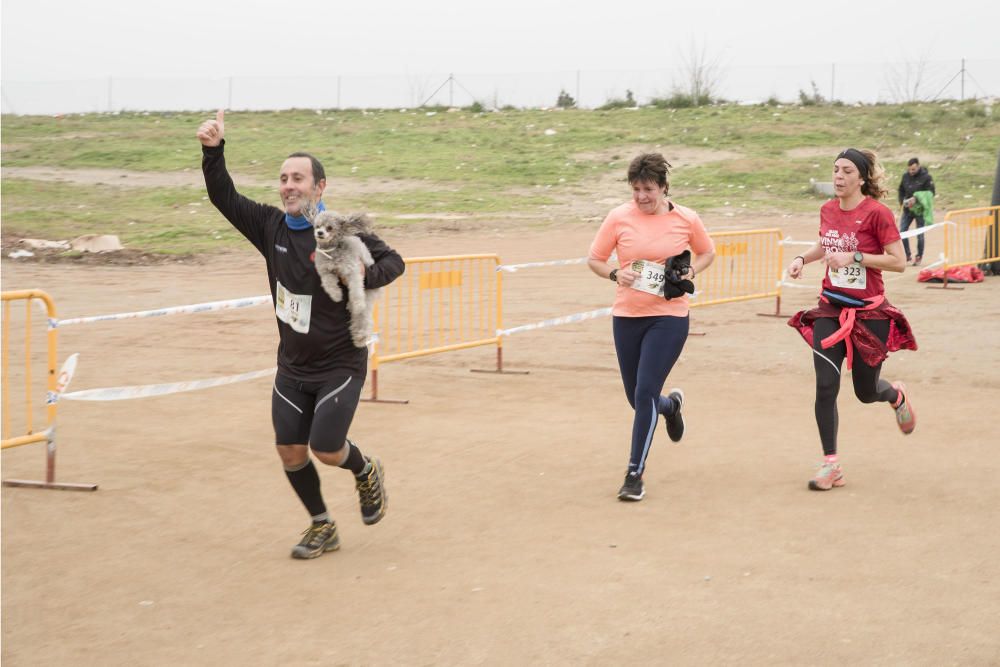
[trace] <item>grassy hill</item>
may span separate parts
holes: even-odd
[[[330,181],[327,199],[338,210],[367,210],[378,216],[379,226],[413,224],[448,213],[488,220],[522,219],[590,221],[610,207],[600,197],[628,198],[623,176],[629,160],[641,150],[661,150],[674,165],[671,195],[705,214],[764,217],[815,211],[823,198],[812,193],[808,180],[828,181],[836,152],[848,146],[873,148],[880,154],[887,172],[891,206],[895,206],[895,189],[908,158],[916,155],[930,168],[939,189],[938,210],[988,205],[1000,142],[1000,120],[980,102],[944,102],[907,105],[835,106],[720,105],[686,109],[520,110],[478,113],[471,110],[384,110],[237,112],[226,115],[227,160],[245,195],[277,204],[277,173],[284,156],[295,150],[309,150],[324,162]],[[212,252],[245,243],[206,201],[200,177],[200,148],[194,132],[209,113],[120,113],[50,117],[3,116],[2,207],[4,236],[64,239],[88,233],[116,233],[128,247],[150,253]]]

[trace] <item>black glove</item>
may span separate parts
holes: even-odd
[[[690,250],[686,250],[680,254],[665,260],[664,298],[668,300],[682,296],[685,293],[694,294],[694,286],[692,281],[684,278],[690,269],[691,255]]]

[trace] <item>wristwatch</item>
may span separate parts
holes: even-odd
[[[859,251],[856,251],[853,256],[853,258],[855,262],[860,264],[863,260],[863,253]]]
[[[613,282],[617,283],[617,277],[618,269],[614,269],[610,272],[609,277],[609,279]]]

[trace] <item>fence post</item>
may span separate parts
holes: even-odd
[[[93,491],[97,489],[97,484],[55,483],[56,427],[57,404],[62,390],[68,383],[75,364],[75,355],[68,360],[60,377],[56,376],[57,350],[57,321],[54,303],[48,294],[40,290],[21,290],[1,293],[4,304],[2,331],[2,392],[4,396],[4,431],[0,449],[6,449],[41,442],[46,443],[46,473],[44,481],[26,480],[3,480],[3,486],[44,488],[48,489]],[[8,437],[9,421],[7,417],[8,373],[9,356],[8,351],[9,301],[22,300],[26,303],[25,362],[26,410],[27,434],[16,437]],[[30,351],[31,327],[31,308],[33,299],[41,300],[46,307],[47,327],[46,428],[40,433],[33,433],[31,410],[31,355]]]

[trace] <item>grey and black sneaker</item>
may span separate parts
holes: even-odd
[[[308,559],[315,558],[326,552],[337,550],[340,546],[338,532],[334,522],[321,522],[312,524],[303,534],[303,539],[292,549],[291,556],[298,559]]]
[[[684,394],[682,390],[678,388],[673,388],[667,397],[671,399],[677,404],[675,410],[671,416],[665,416],[666,427],[668,435],[673,442],[678,442],[682,439],[685,429],[685,423],[681,412],[684,400]]]
[[[640,501],[644,496],[644,485],[641,476],[633,471],[626,474],[624,482],[618,493],[618,499],[624,501]]]
[[[387,503],[387,496],[384,485],[384,469],[379,459],[375,457],[369,457],[367,466],[361,475],[356,477],[356,486],[359,496],[360,505],[363,522],[368,525],[374,524],[381,520],[385,514]]]

